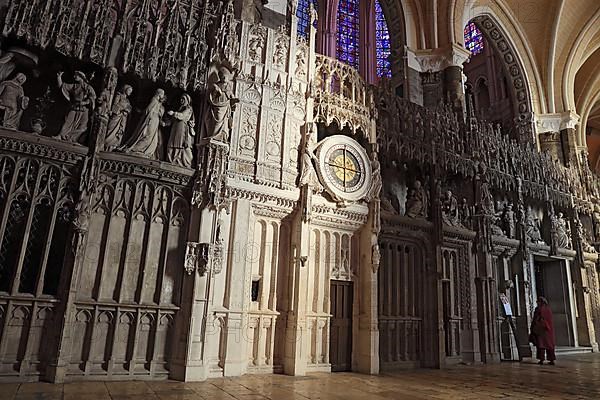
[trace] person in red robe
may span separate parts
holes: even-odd
[[[556,360],[555,351],[555,341],[552,312],[548,304],[548,300],[543,297],[539,297],[537,301],[537,306],[534,312],[533,320],[531,326],[530,333],[530,341],[537,347],[537,359],[539,360],[538,364],[542,365],[545,359],[548,359],[550,365],[554,365],[554,361]]]

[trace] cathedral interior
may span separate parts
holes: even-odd
[[[0,382],[163,379],[192,381],[257,374],[301,375],[344,371],[371,374],[404,369],[443,368],[459,364],[490,364],[533,357],[528,337],[537,296],[546,296],[552,308],[557,347],[573,351],[597,352],[600,339],[600,177],[600,5],[597,0],[143,0],[0,0]]]

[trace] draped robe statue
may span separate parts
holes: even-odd
[[[169,139],[167,147],[167,157],[169,162],[187,168],[191,168],[193,161],[193,149],[195,132],[194,131],[195,122],[194,115],[191,103],[191,98],[188,94],[184,94],[181,99],[181,105],[179,111],[169,111],[168,114],[173,120]]]

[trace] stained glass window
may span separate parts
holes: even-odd
[[[337,59],[353,67],[358,68],[359,62],[359,0],[339,0],[337,19]]]
[[[471,22],[465,28],[464,33],[465,45],[466,49],[470,51],[472,55],[476,55],[482,53],[484,49],[484,40],[482,32],[478,28],[475,23]]]
[[[311,18],[310,14],[310,10],[309,6],[311,2],[311,0],[299,0],[297,8],[298,28],[298,36],[308,40],[309,32],[309,26]],[[312,0],[313,7],[318,11],[317,0]]]
[[[377,72],[377,76],[382,77],[391,77],[391,64],[389,58],[391,54],[390,36],[386,20],[380,4],[378,0],[376,0],[375,3],[376,29],[376,50]]]

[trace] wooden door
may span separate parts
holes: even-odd
[[[331,312],[332,316],[331,320],[330,339],[330,360],[333,372],[350,371],[352,358],[352,317],[353,287],[352,282],[340,281],[331,281]]]

